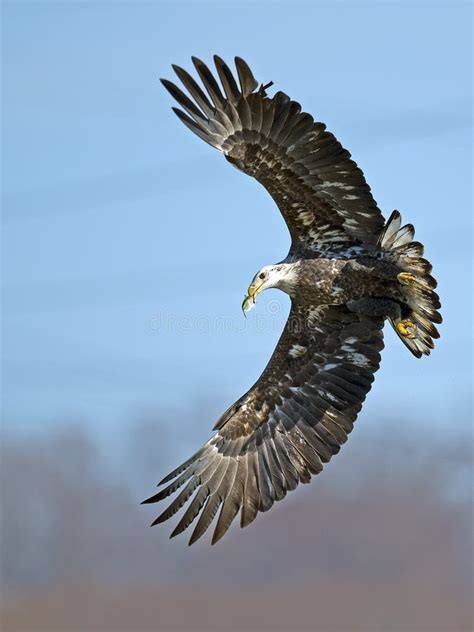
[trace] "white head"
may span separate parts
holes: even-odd
[[[244,300],[242,307],[244,312],[248,311],[255,305],[257,295],[267,288],[277,288],[291,295],[292,289],[296,283],[295,264],[289,263],[280,263],[271,265],[265,266],[255,275],[247,291],[247,295]]]

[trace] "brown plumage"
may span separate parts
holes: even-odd
[[[245,61],[235,58],[238,82],[226,64],[216,55],[215,62],[221,88],[207,66],[194,57],[193,62],[206,91],[182,68],[173,67],[189,95],[168,80],[162,82],[183,109],[173,108],[182,122],[201,138],[222,152],[234,166],[259,180],[275,200],[289,228],[292,240],[289,255],[279,264],[265,267],[255,277],[249,289],[249,300],[268,287],[277,287],[291,295],[292,306],[288,322],[268,365],[255,385],[224,413],[215,426],[215,435],[194,455],[160,482],[168,486],[144,502],[154,503],[182,490],[153,524],[167,520],[187,503],[187,507],[172,535],[180,534],[198,517],[189,544],[201,537],[218,513],[212,543],[223,536],[240,510],[242,527],[251,523],[259,511],[266,511],[300,483],[306,483],[320,471],[346,440],[379,367],[385,318],[389,319],[401,339],[416,357],[429,353],[438,334],[434,323],[442,322],[430,263],[423,258],[423,245],[413,241],[414,229],[410,224],[402,227],[400,214],[394,211],[386,224],[360,169],[339,142],[295,102],[280,91],[270,98],[265,91],[271,84],[259,86]]]

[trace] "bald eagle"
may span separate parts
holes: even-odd
[[[291,297],[291,311],[286,325],[269,363],[254,386],[237,401],[217,420],[212,437],[190,458],[162,480],[163,489],[144,503],[158,502],[183,488],[153,524],[162,523],[187,504],[187,509],[171,535],[181,534],[199,515],[189,545],[205,533],[219,510],[212,543],[223,537],[239,511],[243,528],[285,495],[320,472],[347,439],[379,367],[384,323],[387,318],[404,345],[418,358],[429,353],[439,335],[434,323],[441,323],[440,304],[430,264],[423,256],[423,245],[415,240],[413,225],[402,225],[400,214],[395,210],[385,222],[360,169],[333,135],[282,91],[268,97],[267,91],[273,82],[259,86],[245,60],[235,57],[236,77],[220,57],[214,58],[219,83],[206,65],[197,58],[191,59],[204,88],[182,67],[172,66],[188,94],[172,82],[162,79],[162,83],[182,108],[172,108],[182,122],[199,137],[223,153],[225,158],[240,170],[256,178],[267,189],[283,215],[292,239],[288,255],[277,264],[265,266],[253,277],[242,309],[252,308],[259,293],[268,288],[279,288]]]

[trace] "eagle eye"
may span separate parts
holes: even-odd
[[[265,279],[266,274],[263,272],[262,271],[259,275],[259,278],[263,280],[264,279]]]

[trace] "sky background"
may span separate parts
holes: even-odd
[[[331,129],[359,162],[386,217],[396,207],[415,226],[438,279],[445,323],[437,350],[430,359],[415,360],[387,328],[383,363],[368,403],[369,410],[410,406],[432,413],[430,423],[451,425],[450,410],[468,399],[471,364],[469,345],[472,246],[470,117],[471,83],[470,7],[466,4],[310,3],[83,3],[7,2],[3,4],[3,396],[4,418],[7,429],[18,432],[66,419],[80,419],[107,433],[136,410],[177,410],[191,402],[212,401],[214,418],[188,420],[203,439],[219,414],[256,380],[277,342],[289,308],[289,298],[275,290],[266,292],[246,323],[239,306],[252,275],[262,266],[285,257],[289,244],[287,229],[270,197],[259,184],[230,167],[219,154],[186,130],[170,110],[171,100],[157,79],[172,76],[171,62],[189,68],[192,53],[210,62],[215,51],[231,63],[235,53],[247,59],[259,81],[272,81]]]
[[[346,3],[23,2],[2,2],[2,478],[2,582],[20,601],[8,601],[6,630],[124,629],[270,629],[451,630],[471,630],[470,495],[472,351],[472,6],[456,2]],[[139,501],[152,494],[156,482],[208,438],[216,418],[258,378],[279,339],[289,308],[289,298],[274,289],[264,293],[246,321],[239,309],[248,284],[259,267],[283,259],[289,247],[289,234],[272,200],[259,184],[236,170],[179,122],[158,77],[172,78],[172,62],[190,69],[192,54],[210,63],[215,52],[231,63],[235,54],[246,58],[259,82],[272,81],[336,134],[362,169],[386,218],[395,207],[415,227],[438,280],[444,320],[434,355],[416,361],[387,326],[382,365],[349,443],[313,486],[304,486],[243,532],[232,528],[223,544],[210,549],[206,538],[188,551],[184,539],[168,540],[169,527],[145,530],[158,508],[138,506]]]

